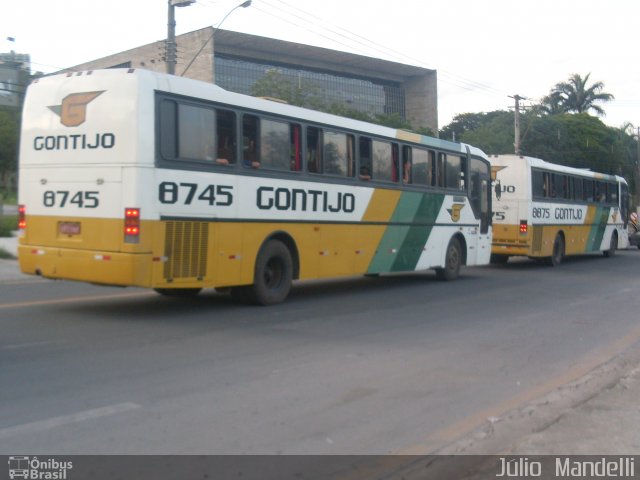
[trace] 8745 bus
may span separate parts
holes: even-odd
[[[22,234],[18,258],[23,273],[102,284],[149,287],[165,295],[194,295],[204,288],[230,289],[233,295],[261,304],[272,304],[285,300],[293,280],[432,269],[444,280],[456,279],[462,265],[488,264],[491,245],[491,193],[489,159],[477,148],[230,92],[212,84],[141,70],[115,69],[53,76],[36,80],[26,94],[20,152],[20,205]]]

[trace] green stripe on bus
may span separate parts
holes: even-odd
[[[594,224],[590,233],[587,247],[587,251],[598,251],[600,248],[608,221],[610,215],[611,207],[597,207],[597,209],[594,220]]]
[[[420,225],[390,225],[386,230],[368,269],[368,273],[374,273],[394,271],[405,271],[414,270],[420,257],[444,201],[444,195],[438,194],[426,194],[411,192],[403,192],[390,221],[394,223],[418,224]]]

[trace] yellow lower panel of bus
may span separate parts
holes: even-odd
[[[130,286],[135,285],[150,286],[152,260],[151,255],[109,252],[104,253],[75,249],[67,249],[52,247],[39,247],[20,245],[18,249],[20,267],[23,272],[29,274],[38,274],[48,278],[75,280],[110,285]]]
[[[582,254],[587,252],[588,239],[592,229],[590,225],[561,225],[529,226],[528,234],[521,234],[519,225],[494,225],[494,231],[492,245],[492,254],[537,257],[548,257],[552,255],[554,242],[558,234],[563,236],[565,243],[565,255],[571,255]]]
[[[530,255],[531,247],[530,243],[531,239],[529,234],[524,234],[520,233],[520,225],[515,225],[493,224],[492,254],[519,256],[526,256]]]
[[[156,221],[142,221],[140,243],[134,244],[124,242],[123,221],[116,219],[90,219],[43,217],[29,217],[26,237],[21,240],[19,250],[20,267],[25,274],[40,274],[49,278],[66,279],[114,285],[127,285],[158,288],[167,287],[189,288],[234,286],[252,283],[256,257],[265,239],[277,235],[289,237],[295,245],[299,266],[299,279],[306,279],[366,273],[386,228],[381,225],[212,222],[204,220]]]
[[[255,260],[265,240],[274,236],[291,239],[299,265],[299,279],[307,279],[358,274],[366,272],[384,232],[386,226],[364,225],[250,223],[181,221],[160,222],[154,253],[163,257],[163,263],[153,266],[153,287],[233,286],[253,283]]]

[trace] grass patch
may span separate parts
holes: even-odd
[[[18,216],[16,215],[0,215],[0,237],[10,237],[12,236],[11,232],[17,230]]]
[[[0,198],[4,204],[10,204],[14,205],[17,204],[17,192],[13,191],[9,192],[0,188]]]
[[[9,259],[11,260],[16,258],[15,256],[1,247],[0,248],[0,259],[5,259],[3,260]]]

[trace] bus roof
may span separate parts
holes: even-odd
[[[143,88],[218,102],[271,114],[296,118],[300,120],[331,126],[414,143],[445,150],[466,153],[468,148],[472,155],[488,158],[480,149],[465,144],[452,142],[404,130],[397,129],[283,103],[274,99],[261,98],[228,91],[216,85],[203,81],[141,69],[107,69],[82,72],[63,73],[40,78],[34,83],[45,84],[52,82],[59,82],[70,77],[90,75],[97,79],[104,79],[104,81],[117,81],[125,75],[135,75]]]
[[[555,164],[538,158],[511,154],[506,154],[502,155],[491,155],[489,158],[492,163],[503,165],[516,162],[526,162],[532,168],[536,168],[563,173],[582,176],[604,180],[611,180],[626,183],[625,179],[619,176],[596,172],[589,169],[585,169]]]

